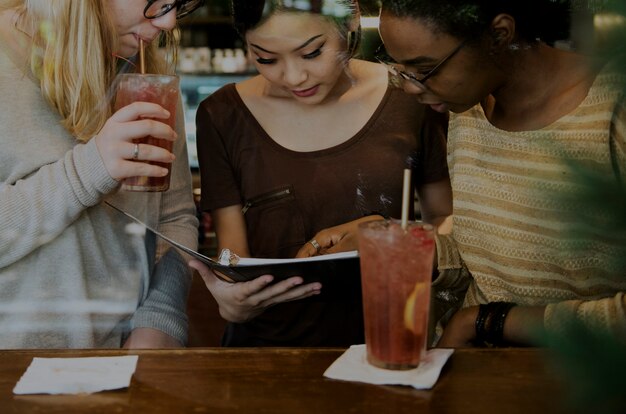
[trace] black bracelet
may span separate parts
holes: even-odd
[[[504,344],[503,335],[505,320],[511,308],[515,306],[515,303],[505,302],[500,302],[500,306],[498,306],[494,312],[495,313],[494,320],[490,334],[491,336],[491,341],[494,346],[501,346]]]
[[[495,306],[492,312],[492,323],[489,330],[489,340],[492,345],[497,347],[499,346],[503,346],[505,342],[503,340],[503,332],[504,328],[505,320],[510,310],[516,304],[509,302],[496,302],[498,306]]]
[[[489,302],[491,303],[479,305],[479,310],[475,325],[476,335],[475,344],[479,346],[494,347],[498,347],[504,345],[503,334],[505,320],[511,308],[515,306],[515,303],[507,302]]]
[[[489,308],[487,304],[480,304],[478,314],[475,323],[475,329],[476,339],[475,341],[477,346],[485,346],[484,339],[486,337],[485,324]]]

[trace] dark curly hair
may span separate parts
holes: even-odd
[[[568,39],[570,32],[570,0],[382,0],[380,9],[397,17],[409,17],[423,20],[436,30],[443,32],[460,39],[477,39],[487,32],[492,21],[498,14],[509,14],[515,19],[517,36],[522,40],[529,42],[540,40],[550,44],[557,40]]]

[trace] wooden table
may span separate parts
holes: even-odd
[[[474,350],[457,350],[446,364],[437,384],[432,390],[422,391],[400,386],[382,386],[326,379],[321,374],[344,351],[340,349],[213,349],[124,351],[120,350],[0,351],[0,413],[131,413],[135,414],[150,413],[316,413],[481,413],[554,413],[565,412],[559,390],[560,384],[544,363],[542,351],[535,349]],[[34,357],[71,357],[128,355],[139,354],[138,365],[129,389],[76,396],[57,396],[43,395],[17,396],[12,394],[12,389]]]

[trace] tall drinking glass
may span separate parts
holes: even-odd
[[[405,231],[398,220],[380,220],[359,224],[358,237],[361,272],[367,357],[368,363],[381,368],[399,370],[417,368],[426,348],[431,281],[435,244],[433,226],[410,221]]]
[[[115,111],[132,103],[139,101],[158,104],[171,113],[169,119],[157,119],[167,124],[175,130],[176,114],[179,92],[179,76],[150,74],[129,73],[119,75],[117,91],[115,101]],[[145,161],[151,164],[158,165],[168,170],[168,175],[161,177],[149,177],[143,176],[126,178],[122,184],[122,189],[132,191],[166,191],[169,187],[171,168],[171,163]],[[150,136],[133,140],[137,143],[143,143],[164,148],[171,152],[173,147],[173,142],[168,140],[155,138]]]

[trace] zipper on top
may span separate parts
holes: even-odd
[[[266,194],[253,198],[245,203],[245,204],[242,208],[242,214],[245,215],[249,208],[259,204],[274,201],[281,198],[291,195],[291,189],[287,188],[287,189],[280,190],[274,193]]]

